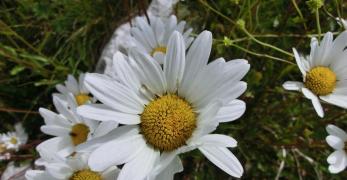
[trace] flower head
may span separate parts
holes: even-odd
[[[117,176],[120,170],[115,166],[110,167],[103,171],[92,171],[88,165],[87,160],[90,154],[84,153],[82,154],[78,153],[73,156],[66,159],[56,159],[56,161],[47,163],[45,165],[45,170],[31,170],[27,171],[25,176],[27,180],[114,180]],[[49,153],[54,155],[54,152]]]
[[[227,148],[237,146],[237,141],[227,135],[209,134],[216,129],[219,123],[233,121],[240,117],[245,112],[245,102],[236,99],[246,90],[247,83],[240,81],[249,69],[248,61],[240,59],[226,62],[222,57],[208,64],[212,41],[211,33],[206,31],[200,34],[190,47],[186,56],[186,45],[185,40],[181,33],[176,31],[169,37],[162,67],[151,55],[135,50],[131,50],[128,57],[120,53],[116,53],[113,59],[114,69],[117,79],[113,79],[108,76],[94,73],[86,74],[86,86],[90,91],[102,104],[86,105],[80,106],[77,111],[81,116],[102,121],[115,121],[125,125],[116,129],[103,137],[97,138],[78,147],[80,151],[93,147],[98,147],[90,154],[89,165],[94,170],[102,170],[112,165],[124,164],[118,179],[142,179],[146,177],[155,177],[166,172],[179,172],[180,168],[174,170],[170,168],[182,166],[177,155],[198,148],[206,157],[230,175],[240,177],[244,171],[239,161]],[[169,179],[169,175],[161,179]]]
[[[301,91],[305,97],[311,100],[317,113],[320,117],[324,117],[324,112],[319,100],[344,108],[347,108],[347,74],[346,76],[347,65],[346,61],[347,57],[347,30],[341,34],[333,41],[333,36],[330,32],[326,33],[321,43],[319,45],[316,38],[312,38],[311,43],[311,51],[310,55],[306,57],[299,55],[295,48],[293,50],[297,64],[303,76],[303,82],[297,82],[289,81],[284,83],[283,87],[288,90],[294,90]]]
[[[2,134],[0,138],[0,153],[1,153],[7,150],[13,150],[18,151],[20,146],[26,144],[27,140],[28,140],[28,136],[23,127],[21,123],[17,123],[15,126],[15,131],[13,132],[9,132],[5,134]]]

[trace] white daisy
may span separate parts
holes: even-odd
[[[120,170],[115,166],[110,167],[103,171],[92,171],[89,167],[87,163],[88,158],[89,154],[77,154],[72,157],[69,157],[68,159],[50,163],[46,164],[45,171],[41,170],[33,170],[27,171],[26,176],[27,180],[114,180],[117,176]]]
[[[312,38],[311,43],[311,51],[310,55],[306,57],[299,55],[295,48],[293,50],[297,64],[303,76],[303,82],[288,81],[283,84],[283,87],[288,90],[292,90],[301,91],[305,97],[311,100],[317,113],[320,117],[324,117],[324,112],[319,99],[323,101],[343,108],[347,108],[347,61],[346,63],[347,55],[347,30],[341,34],[333,41],[333,36],[331,32],[326,33],[322,41],[318,46],[317,38]]]
[[[3,152],[7,150],[13,150],[18,151],[20,146],[26,144],[27,140],[28,140],[28,136],[23,127],[21,123],[17,123],[15,126],[15,131],[13,132],[9,132],[5,134],[1,135],[0,152]]]
[[[79,146],[80,151],[93,145],[98,147],[92,153],[89,160],[90,167],[94,170],[103,170],[112,165],[124,164],[118,179],[142,179],[148,176],[161,173],[169,165],[179,165],[181,161],[172,161],[180,154],[197,148],[213,163],[232,176],[239,177],[243,174],[243,169],[237,158],[229,151],[227,147],[237,147],[237,141],[228,136],[210,133],[215,130],[220,122],[226,122],[236,120],[245,112],[245,102],[236,99],[246,90],[247,83],[240,81],[249,69],[248,61],[240,59],[226,62],[222,57],[207,65],[212,45],[212,34],[206,31],[200,34],[186,53],[185,41],[181,33],[176,31],[172,35],[167,45],[163,67],[149,55],[141,53],[135,50],[130,52],[129,58],[117,52],[114,57],[115,70],[117,74],[118,82],[105,75],[93,73],[86,75],[86,86],[90,91],[102,104],[81,105],[77,110],[80,115],[102,121],[115,121],[125,125],[118,128],[114,131],[124,135],[118,138],[108,137],[98,138]],[[124,128],[132,129],[124,132]]]
[[[100,73],[104,72],[107,74],[109,67],[112,62],[113,55],[118,51],[125,53],[129,47],[133,47],[137,45],[135,43],[132,39],[131,32],[130,34],[131,25],[135,23],[134,17],[131,21],[131,23],[127,22],[119,26],[114,32],[109,42],[105,46],[96,67],[96,72],[100,72]],[[150,17],[156,16],[162,19],[167,19],[172,13],[173,8],[178,1],[176,0],[152,0],[149,6],[146,14]],[[144,17],[146,16],[141,16]]]
[[[161,64],[163,64],[163,62],[167,49],[168,42],[171,35],[175,30],[183,34],[184,42],[187,49],[194,38],[190,36],[192,28],[185,30],[186,21],[177,22],[177,19],[175,15],[171,15],[168,19],[163,19],[154,16],[150,17],[149,22],[147,21],[146,17],[137,17],[135,20],[135,26],[131,28],[131,33],[133,37],[134,44],[135,43],[137,48],[143,52],[149,54]]]
[[[347,134],[341,129],[336,126],[329,124],[326,128],[326,129],[329,134],[326,138],[327,143],[335,150],[327,159],[328,163],[330,164],[329,167],[329,171],[332,173],[338,173],[344,170],[347,166]]]
[[[60,84],[56,85],[57,90],[64,95],[66,100],[69,101],[69,106],[71,106],[71,108],[77,108],[77,106],[83,105],[83,104],[95,102],[95,100],[89,95],[89,91],[85,88],[84,83],[83,84],[85,75],[83,73],[79,75],[79,80],[77,81],[72,75],[68,75],[68,79],[65,81],[65,85]]]
[[[337,17],[336,19],[339,24],[346,30],[347,30],[347,20]]]
[[[39,111],[45,122],[45,125],[41,126],[41,131],[49,135],[56,136],[40,144],[37,148],[54,149],[53,153],[54,152],[64,157],[71,155],[75,150],[75,146],[85,142],[93,137],[101,136],[107,133],[111,130],[117,127],[117,123],[99,123],[95,121],[80,117],[76,112],[69,108],[69,104],[63,99],[59,95],[55,94],[53,97],[53,102],[59,114],[57,114],[47,109],[41,108],[40,107]]]

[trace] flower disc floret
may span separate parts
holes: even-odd
[[[84,170],[81,170],[76,172],[71,176],[69,180],[102,180],[102,179],[101,175],[97,172],[92,171],[88,169]]]
[[[323,96],[332,93],[336,86],[336,75],[333,71],[326,67],[319,66],[314,68],[313,68],[307,73],[305,81],[305,86],[311,90],[311,91],[317,95],[321,95]]]
[[[159,46],[155,48],[151,51],[151,56],[154,56],[154,54],[160,52],[164,54],[166,54],[167,48],[164,46]]]
[[[147,105],[141,115],[141,120],[140,129],[148,144],[152,145],[156,149],[163,151],[171,151],[185,145],[187,140],[191,137],[193,132],[196,127],[196,114],[193,110],[192,106],[186,101],[182,98],[176,95],[171,94],[167,94],[154,100]]]
[[[76,95],[75,98],[78,106],[79,106],[86,104],[89,100],[90,102],[91,97],[90,99],[90,95],[89,97],[88,94],[84,94],[83,93]]]
[[[85,142],[87,140],[88,136],[88,135],[90,131],[88,126],[82,123],[78,123],[78,124],[73,125],[71,129],[70,136],[73,143],[76,146],[80,144]]]

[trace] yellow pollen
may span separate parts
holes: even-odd
[[[81,123],[73,125],[70,133],[71,139],[74,145],[76,146],[86,141],[88,137],[89,131],[90,133],[89,127],[84,124]]]
[[[83,170],[77,171],[68,179],[71,180],[101,180],[103,179],[101,175],[97,172],[92,171],[88,169]]]
[[[18,141],[16,137],[11,137],[10,142],[12,144],[17,144],[18,142]]]
[[[141,115],[141,119],[140,128],[141,132],[146,140],[148,144],[152,145],[156,149],[163,151],[171,151],[180,147],[186,144],[186,142],[191,136],[196,127],[196,113],[194,113],[192,106],[188,102],[176,95],[171,94],[167,94],[154,100],[147,105]]]
[[[90,99],[90,98],[91,97],[86,94],[81,93],[81,94],[76,95],[75,98],[78,105],[79,106],[86,104]]]
[[[336,74],[328,68],[326,67],[319,66],[312,69],[307,73],[305,82],[305,86],[317,95],[327,95],[331,93],[332,93],[335,88],[337,79],[336,78]]]
[[[162,53],[166,54],[167,48],[164,46],[159,46],[155,48],[154,48],[151,53],[151,56],[155,56],[153,55],[158,52],[162,52]]]

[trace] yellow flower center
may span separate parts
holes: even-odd
[[[317,95],[326,95],[332,93],[336,85],[336,74],[328,68],[326,67],[319,66],[312,69],[307,73],[305,82],[305,86],[311,90],[311,91]]]
[[[153,55],[158,52],[162,52],[162,53],[166,54],[167,48],[164,46],[159,46],[155,48],[154,48],[151,53],[151,56],[155,56]]]
[[[89,131],[90,133],[89,127],[84,124],[80,123],[72,126],[70,134],[73,144],[76,146],[86,141],[88,137]]]
[[[18,141],[16,137],[11,137],[10,142],[12,144],[17,144],[18,142]]]
[[[84,169],[86,170],[81,170],[76,172],[71,176],[69,180],[101,180],[103,179],[101,175],[97,172],[92,171],[88,169]]]
[[[141,122],[140,126],[141,132],[146,140],[148,144],[152,145],[156,149],[163,151],[171,151],[182,146],[186,144],[186,142],[191,136],[193,132],[196,127],[196,113],[194,113],[192,106],[188,102],[176,95],[171,94],[167,94],[154,100],[147,105],[141,115]]]
[[[80,106],[86,104],[89,100],[90,102],[90,96],[87,95],[89,94],[79,94],[75,96],[76,101],[79,107]]]

